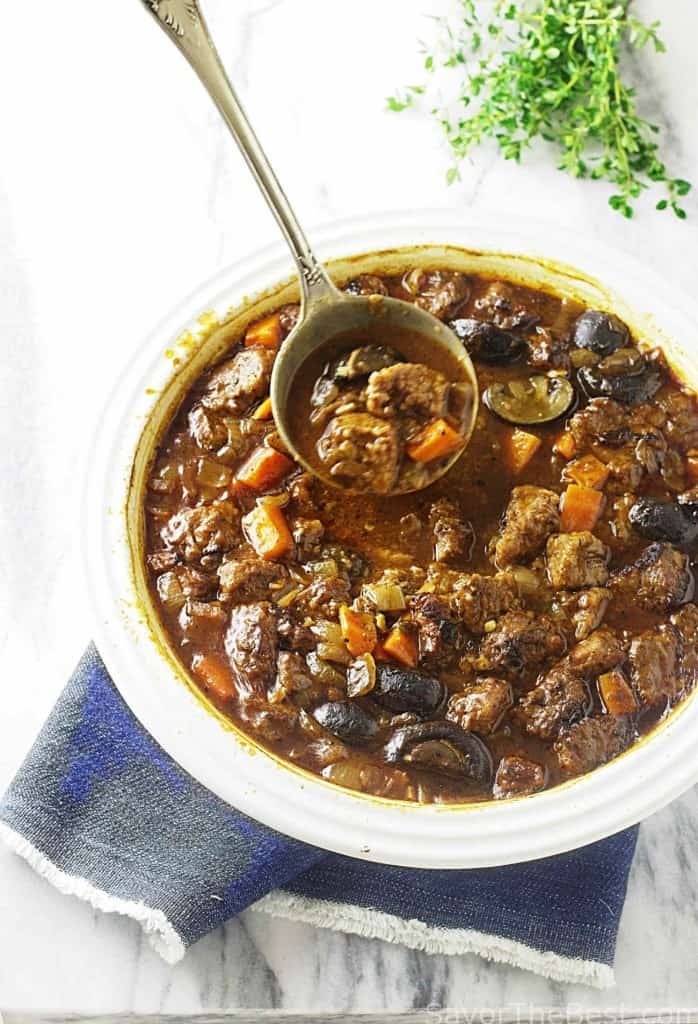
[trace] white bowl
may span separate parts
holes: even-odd
[[[698,701],[691,696],[651,734],[613,762],[588,775],[532,797],[467,805],[422,806],[389,801],[339,788],[264,751],[207,705],[171,652],[147,597],[139,558],[138,509],[148,458],[184,388],[225,347],[226,335],[197,318],[211,310],[222,320],[230,308],[245,303],[246,312],[232,319],[233,334],[248,319],[294,296],[290,261],[282,242],[223,271],[191,295],[151,333],[116,385],[96,437],[88,472],[86,526],[88,587],[94,614],[94,639],[118,689],[137,717],[174,760],[222,799],[269,826],[311,844],[351,856],[393,864],[433,868],[483,867],[523,861],[570,850],[610,835],[656,811],[698,780]],[[321,259],[369,255],[336,262],[337,272],[347,277],[361,269],[388,269],[418,261],[460,264],[495,273],[504,269],[529,283],[554,283],[557,289],[615,310],[652,344],[661,343],[682,375],[698,381],[698,307],[638,262],[599,244],[539,223],[460,220],[452,213],[408,214],[337,226],[313,235]],[[424,247],[401,256],[395,249]]]

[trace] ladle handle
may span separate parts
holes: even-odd
[[[336,294],[335,288],[315,256],[288,200],[265,153],[226,74],[199,7],[198,0],[140,0],[188,61],[221,113],[283,233],[290,248],[300,276],[304,306]]]

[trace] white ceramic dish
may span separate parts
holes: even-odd
[[[291,265],[281,242],[222,272],[191,295],[147,337],[139,354],[118,381],[99,428],[89,466],[86,500],[87,573],[96,643],[121,694],[146,728],[182,767],[221,798],[269,826],[314,845],[357,857],[400,865],[439,868],[492,866],[538,858],[582,846],[641,820],[698,781],[698,700],[690,698],[647,739],[616,760],[587,776],[529,798],[461,806],[419,806],[388,801],[340,789],[265,752],[207,708],[188,684],[186,674],[166,647],[148,603],[138,567],[136,522],[147,458],[182,390],[223,348],[220,331],[199,342],[201,313],[212,311],[221,318],[250,295],[256,314],[292,297]],[[339,274],[406,265],[420,259],[433,265],[454,260],[488,272],[504,268],[533,283],[549,283],[620,313],[652,344],[661,342],[684,377],[698,380],[698,307],[640,264],[618,252],[538,223],[458,220],[454,214],[412,213],[369,222],[345,224],[312,235],[323,260],[366,253],[359,261],[338,262]],[[400,256],[394,249],[426,247]],[[249,305],[239,323],[252,318]],[[443,246],[469,250],[459,254]]]

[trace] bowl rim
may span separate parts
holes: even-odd
[[[653,813],[698,781],[698,760],[691,756],[698,702],[689,697],[651,734],[614,761],[588,775],[528,798],[463,805],[419,805],[390,801],[343,789],[271,755],[210,711],[186,682],[186,673],[157,643],[132,574],[130,544],[124,511],[131,488],[134,454],[165,386],[197,350],[189,335],[179,348],[176,339],[200,326],[200,316],[213,308],[218,313],[289,280],[293,267],[282,240],[245,256],[201,284],[156,325],[114,385],[92,444],[85,477],[84,565],[95,642],[118,690],[140,722],[185,771],[229,804],[270,827],[315,846],[367,860],[426,868],[486,867],[535,859],[580,847],[614,833]],[[665,341],[683,374],[698,373],[698,341],[690,354],[682,350],[698,335],[698,304],[629,255],[545,222],[485,214],[459,222],[453,212],[427,210],[332,222],[312,233],[321,259],[431,245],[524,258],[528,264],[552,262],[590,280],[601,279],[610,303]],[[669,344],[673,337],[682,339],[681,350]],[[649,295],[651,309],[641,313]]]

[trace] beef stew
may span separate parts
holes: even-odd
[[[698,406],[694,395],[676,381],[659,352],[642,352],[618,316],[512,282],[419,268],[398,276],[363,275],[345,286],[349,291],[390,295],[419,303],[447,321],[471,354],[485,401],[468,448],[445,476],[422,491],[390,496],[339,493],[293,463],[275,431],[267,392],[275,352],[294,324],[298,308],[289,305],[252,325],[223,361],[202,375],[186,395],[154,457],[145,504],[146,556],[154,603],[176,653],[202,691],[224,714],[262,746],[333,783],[382,797],[423,802],[459,802],[527,796],[597,768],[629,748],[694,688],[698,669],[698,609],[693,603],[698,517]],[[310,399],[324,368],[306,377],[308,418]],[[368,356],[354,344],[348,364]]]

